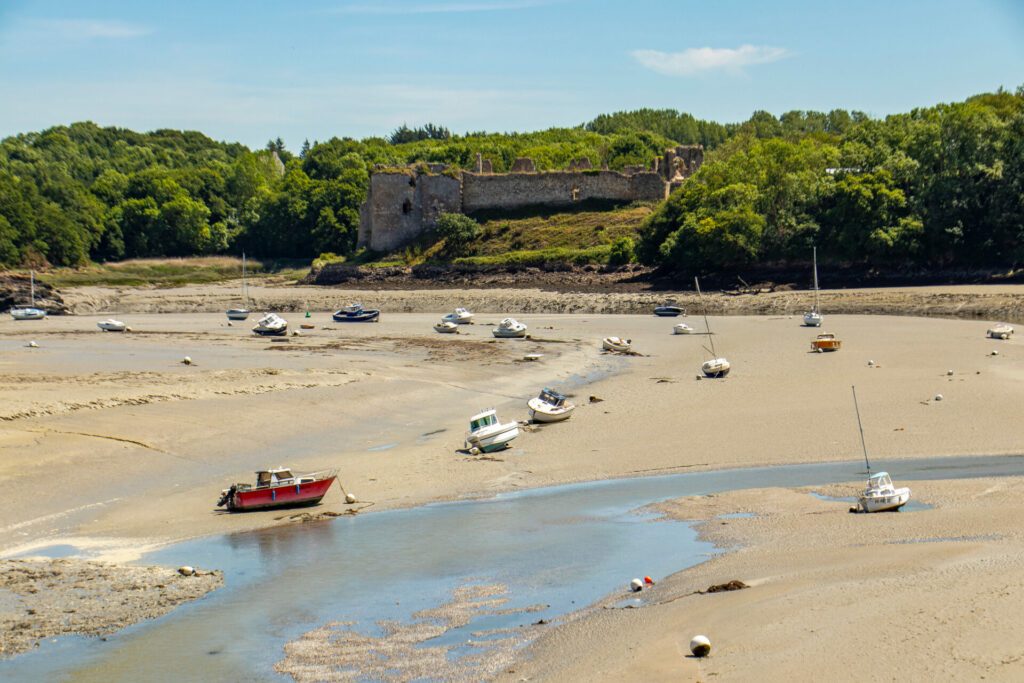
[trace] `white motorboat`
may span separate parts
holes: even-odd
[[[105,332],[125,332],[127,327],[125,322],[110,318],[97,322],[97,327]]]
[[[250,310],[245,307],[249,301],[248,291],[246,277],[246,258],[243,251],[242,258],[242,291],[243,307],[230,309],[225,312],[228,319],[237,321],[246,320],[250,314]]]
[[[909,502],[911,494],[909,487],[896,488],[887,472],[882,471],[872,475],[859,409],[855,387],[851,387],[852,391],[863,453],[867,469],[868,476],[866,488],[859,496],[855,511],[866,513],[889,511],[897,511]]]
[[[694,332],[693,328],[685,323],[679,323],[673,327],[673,334],[679,335],[684,334],[693,334]]]
[[[494,409],[490,409],[473,416],[470,422],[470,428],[466,436],[467,445],[483,452],[493,452],[507,447],[508,443],[519,436],[518,422],[500,423]]]
[[[814,287],[815,299],[813,307],[810,311],[804,313],[803,320],[805,326],[820,327],[823,322],[823,317],[819,310],[819,295],[818,276],[816,260],[816,246],[813,251],[814,265]]]
[[[887,472],[879,472],[869,477],[866,488],[858,497],[857,510],[865,513],[889,511],[897,511],[909,502],[911,494],[909,487],[896,488]]]
[[[705,351],[709,351],[713,358],[702,363],[701,370],[705,377],[710,378],[723,378],[727,376],[731,369],[731,364],[725,357],[719,357],[715,350],[714,342],[714,338],[711,331],[707,315],[707,311],[699,285],[699,280],[695,276],[695,286],[703,307],[703,313],[710,349],[705,346]]]
[[[283,336],[287,334],[287,321],[274,313],[268,313],[262,317],[252,329],[253,333],[262,336]]]
[[[504,318],[497,327],[492,330],[493,336],[499,338],[521,338],[526,336],[527,332],[527,326],[512,318]]]
[[[446,320],[442,320],[433,326],[434,330],[439,333],[458,333],[458,324]]]
[[[544,388],[537,397],[531,398],[528,402],[531,418],[534,422],[549,423],[565,420],[569,418],[576,406],[567,400],[565,396],[548,388]]]
[[[458,307],[453,312],[444,316],[443,320],[457,325],[462,324],[471,324],[475,314],[462,307]]]
[[[30,306],[11,308],[10,313],[13,319],[21,321],[30,320],[38,320],[46,317],[46,310],[35,307],[34,271],[30,271]]]
[[[987,335],[989,338],[1005,340],[1009,338],[1014,332],[1014,328],[1008,324],[1004,323],[1000,323],[995,325],[987,330]]]
[[[629,351],[631,346],[631,340],[613,336],[602,339],[602,348],[607,351],[619,353],[625,353]]]

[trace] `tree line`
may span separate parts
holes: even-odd
[[[540,170],[560,169],[582,156],[613,169],[647,163],[674,144],[703,144],[707,150],[705,166],[659,207],[642,229],[635,253],[644,262],[690,271],[727,268],[804,258],[815,243],[832,259],[899,264],[1016,264],[1024,257],[1024,93],[1001,91],[877,120],[857,111],[755,113],[745,123],[721,124],[672,110],[645,109],[602,115],[580,126],[525,133],[452,133],[441,125],[402,126],[387,137],[306,142],[293,155],[279,138],[258,149],[213,140],[198,132],[164,130],[142,133],[83,122],[0,140],[0,265],[73,265],[126,258],[248,252],[260,256],[311,257],[323,252],[352,255],[371,170],[424,162],[472,169],[477,153],[491,160],[495,172],[507,171],[517,157],[532,157]]]

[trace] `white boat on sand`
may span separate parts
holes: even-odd
[[[618,337],[607,337],[602,340],[602,348],[607,351],[618,353],[625,353],[629,351],[631,347],[631,340]]]
[[[446,320],[442,320],[434,325],[433,328],[437,333],[458,333],[458,324]]]
[[[453,312],[444,316],[442,320],[456,324],[468,324],[472,323],[474,314],[466,309],[461,307],[458,307]]]
[[[731,365],[729,361],[723,357],[719,357],[715,351],[714,342],[714,338],[711,332],[707,314],[706,306],[703,302],[703,297],[699,285],[699,281],[695,276],[695,286],[703,306],[703,313],[710,349],[705,346],[705,350],[710,352],[713,358],[702,363],[701,369],[704,376],[710,378],[723,378],[727,376],[731,369]]]
[[[473,416],[470,422],[470,428],[466,436],[466,441],[469,446],[483,452],[493,452],[507,447],[508,443],[519,436],[518,423],[514,422],[501,424],[494,409],[490,409]]]
[[[820,313],[819,308],[819,295],[818,276],[816,260],[816,246],[813,251],[814,267],[814,291],[815,297],[814,304],[811,311],[805,312],[803,318],[804,326],[819,327],[823,324],[823,317]]]
[[[497,338],[521,338],[526,336],[527,332],[527,326],[519,322],[513,318],[504,318],[497,327],[492,330],[493,336]]]
[[[250,311],[247,307],[249,300],[246,276],[246,258],[243,251],[242,258],[242,294],[243,306],[239,308],[234,308],[226,310],[226,315],[228,319],[237,321],[246,320],[250,313]]]
[[[863,492],[859,495],[855,511],[866,513],[889,511],[897,511],[909,502],[911,494],[909,487],[895,487],[888,473],[883,471],[872,475],[860,416],[855,387],[851,387],[853,396],[864,457],[868,474],[867,485]]]
[[[531,418],[534,422],[545,423],[558,422],[569,418],[576,406],[567,400],[565,396],[548,388],[544,388],[537,397],[531,398],[528,402]]]
[[[987,330],[987,335],[989,338],[1005,340],[1009,338],[1014,333],[1014,329],[1011,325],[1004,323],[998,323]]]
[[[127,327],[125,322],[110,318],[97,322],[97,327],[105,332],[125,332]]]
[[[684,334],[693,334],[694,332],[693,328],[685,323],[679,323],[673,327],[673,334],[679,335]]]
[[[29,306],[11,308],[10,313],[13,319],[21,321],[30,320],[38,320],[46,317],[46,310],[35,307],[34,271],[30,271],[30,300],[31,302]]]
[[[260,336],[283,336],[287,334],[287,329],[288,325],[287,321],[274,313],[268,313],[262,317],[252,329],[253,333]]]

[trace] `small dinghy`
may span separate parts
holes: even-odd
[[[483,452],[492,452],[506,448],[511,441],[519,436],[518,423],[512,422],[503,424],[499,422],[495,410],[491,409],[472,416],[470,424],[470,428],[466,436],[466,441],[469,446]]]
[[[42,319],[46,317],[46,310],[35,307],[34,271],[30,271],[30,300],[31,302],[29,306],[18,307],[10,309],[10,314],[14,320],[22,321]]]
[[[474,314],[466,309],[461,307],[455,309],[454,312],[448,314],[443,317],[443,321],[451,322],[457,325],[464,324],[469,324],[473,321]]]
[[[111,318],[97,322],[97,327],[105,332],[123,332],[128,328],[124,322],[117,320]]]
[[[1008,339],[1014,332],[1014,328],[1008,324],[1004,323],[1000,323],[995,325],[987,330],[987,336],[990,338],[1004,340]]]
[[[665,304],[658,306],[654,309],[654,315],[661,317],[676,317],[680,315],[685,315],[684,311],[681,307],[677,306],[672,302],[666,302]]]
[[[812,351],[821,352],[831,352],[840,350],[842,343],[833,333],[823,333],[818,335],[811,343],[811,347]]]
[[[252,329],[253,333],[262,336],[283,336],[287,334],[287,329],[288,325],[287,321],[274,313],[269,313],[262,317]]]
[[[519,322],[513,318],[505,318],[500,322],[498,326],[492,330],[493,336],[497,338],[521,338],[526,336],[527,332],[527,326]]]
[[[673,328],[673,334],[679,335],[684,334],[694,334],[694,329],[685,323],[678,323]]]
[[[534,422],[543,423],[550,423],[565,420],[569,418],[576,406],[567,400],[565,396],[548,388],[544,388],[537,397],[531,398],[528,402],[531,418]]]
[[[290,469],[280,467],[256,472],[256,484],[238,483],[222,491],[217,507],[226,507],[228,511],[235,512],[312,505],[319,503],[335,480],[337,475],[337,470],[322,471],[303,475],[293,475]]]
[[[629,351],[631,347],[631,340],[618,337],[607,337],[602,340],[602,348],[607,351],[619,353],[624,353]]]
[[[433,326],[434,330],[439,333],[458,333],[458,324],[446,320],[442,320]]]
[[[379,309],[364,309],[362,303],[354,303],[335,312],[332,317],[335,322],[378,322],[380,313]]]

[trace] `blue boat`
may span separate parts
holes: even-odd
[[[378,322],[380,313],[379,309],[364,309],[361,303],[355,303],[336,311],[333,315],[333,320],[337,322]]]
[[[667,303],[657,307],[653,310],[655,315],[661,317],[675,317],[685,313],[682,308],[671,303]]]

